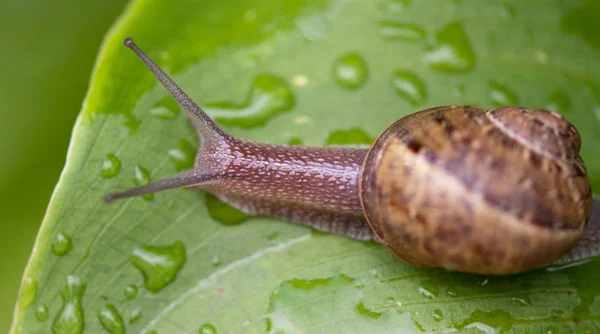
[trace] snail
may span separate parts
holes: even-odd
[[[106,195],[105,202],[182,187],[207,190],[223,201],[251,215],[266,215],[352,238],[379,242],[396,257],[412,265],[423,267],[439,267],[454,271],[496,275],[523,272],[558,262],[583,259],[600,253],[600,209],[597,204],[591,221],[593,196],[586,168],[579,154],[581,139],[575,127],[559,114],[540,109],[530,110],[519,107],[503,107],[487,111],[469,106],[445,106],[426,109],[401,118],[385,130],[370,148],[287,146],[253,142],[234,137],[223,130],[164,72],[137,46],[130,37],[123,43],[135,52],[182,108],[187,111],[201,142],[193,169],[140,187]]]

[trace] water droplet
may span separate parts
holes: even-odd
[[[425,280],[420,283],[419,287],[419,291],[422,296],[432,299],[438,297],[439,291],[439,285],[435,282],[431,280]]]
[[[268,240],[271,241],[277,239],[277,238],[280,234],[280,232],[278,231],[274,231],[270,233],[269,233],[267,237]]]
[[[299,87],[303,87],[307,85],[309,80],[308,81],[308,77],[304,75],[297,75],[292,78],[292,82],[295,86]]]
[[[505,20],[510,20],[514,19],[516,15],[516,11],[514,7],[508,4],[504,4],[501,11],[500,12],[500,17]]]
[[[583,4],[568,11],[568,12],[562,19],[560,23],[561,29],[567,34],[575,35],[582,39],[594,48],[600,49],[600,35],[596,32],[600,31],[600,22],[596,14],[600,12],[600,2],[596,1],[584,1]]]
[[[396,310],[397,313],[402,313],[402,302],[397,300],[396,298],[390,296],[390,297],[387,298],[385,302],[386,306],[390,307]]]
[[[266,319],[266,331],[267,333],[271,333],[272,327],[273,326],[272,319],[268,317]]]
[[[61,296],[63,300],[63,304],[60,310],[55,317],[52,327],[53,334],[82,333],[84,326],[84,314],[82,306],[82,298],[86,289],[86,284],[82,283],[79,277],[70,275],[71,276],[67,276],[65,285],[61,292]]]
[[[326,140],[326,145],[336,145],[334,146],[349,145],[355,146],[358,145],[365,145],[370,146],[374,140],[363,130],[359,128],[353,128],[346,130],[338,130],[332,131],[329,135]]]
[[[570,104],[571,104],[569,96],[563,90],[557,89],[550,93],[548,97],[548,103],[545,108],[545,109],[563,114],[568,112],[570,108]]]
[[[512,301],[518,305],[521,306],[531,306],[532,304],[526,300],[522,298],[512,297]]]
[[[221,265],[221,262],[218,256],[216,256],[212,259],[211,264],[213,267],[217,267]]]
[[[310,328],[314,317],[325,312],[331,317],[342,317],[357,311],[357,305],[362,301],[363,291],[354,285],[354,279],[342,274],[329,278],[307,279],[293,279],[282,282],[270,298],[266,316],[266,327],[273,333],[288,332],[288,329],[293,328],[295,332],[314,332],[314,328]],[[338,303],[341,298],[345,301],[338,306],[332,309],[331,305]],[[305,307],[310,304],[310,308]]]
[[[259,126],[265,124],[268,120],[281,113],[289,111],[293,108],[295,101],[294,95],[286,83],[281,79],[271,75],[264,74],[256,77],[252,85],[249,95],[243,104],[237,104],[227,101],[210,103],[204,110],[219,123],[226,125],[234,125],[245,128],[249,128]]]
[[[534,54],[535,58],[539,63],[544,65],[548,63],[548,55],[545,51],[541,50],[537,50]]]
[[[309,124],[313,122],[313,120],[310,116],[304,115],[299,115],[301,116],[297,116],[294,120],[294,123],[297,125],[302,125]]]
[[[405,10],[410,4],[410,0],[390,0],[382,3],[382,8],[385,13],[387,13],[392,16],[401,12]]]
[[[160,119],[167,120],[171,120],[176,119],[180,112],[181,108],[173,98],[169,95],[160,101],[150,110],[150,114]]]
[[[486,312],[478,310],[474,311],[471,315],[460,324],[457,324],[455,327],[460,330],[467,328],[476,328],[488,330],[492,330],[494,332],[504,332],[510,330],[515,319],[507,312],[499,309],[490,312]]]
[[[432,68],[439,71],[450,72],[462,72],[470,70],[475,66],[476,59],[475,54],[465,33],[462,24],[458,22],[454,22],[447,25],[437,32],[434,44],[428,48],[426,55],[424,57],[425,62]]]
[[[195,157],[197,152],[197,148],[192,145],[192,144],[185,140],[181,140],[176,146],[175,148],[169,150],[168,153],[169,157],[175,168],[179,172],[193,167]]]
[[[103,328],[107,331],[112,334],[121,334],[125,333],[125,329],[123,321],[121,316],[113,304],[107,304],[102,307],[98,313],[98,318]]]
[[[255,9],[248,9],[244,14],[244,20],[247,22],[253,22],[256,18],[257,14]]]
[[[215,326],[211,324],[207,323],[205,324],[203,324],[199,329],[199,334],[216,334],[217,332]]]
[[[52,251],[55,255],[60,256],[67,255],[65,254],[69,253],[72,247],[72,242],[69,236],[63,233],[58,233],[52,243]]]
[[[505,85],[504,85],[494,81],[490,83],[490,99],[493,104],[498,107],[505,106],[515,106],[518,102],[518,98],[516,93]]]
[[[334,62],[333,69],[333,78],[342,87],[350,89],[357,89],[364,85],[368,75],[367,65],[364,59],[357,53],[348,53],[340,57]]]
[[[452,287],[448,287],[446,290],[446,294],[450,297],[454,297],[453,298],[458,296],[458,293],[456,289]]]
[[[111,178],[117,175],[119,172],[121,168],[121,163],[120,161],[114,154],[108,153],[105,157],[102,164],[102,169],[100,175],[104,178]]]
[[[128,285],[124,288],[123,292],[126,298],[128,299],[132,299],[136,297],[138,292],[138,288],[134,285]]]
[[[148,332],[148,334],[158,334],[157,330],[150,330],[152,331]]]
[[[456,99],[463,101],[465,98],[465,86],[464,84],[460,84],[455,87],[454,87],[452,92]]]
[[[169,120],[176,119],[179,113],[177,110],[177,112],[171,109],[169,109],[163,106],[159,106],[150,110],[150,114],[160,119]]]
[[[135,168],[134,172],[135,174],[134,181],[137,186],[140,186],[145,185],[150,183],[150,174],[148,170],[142,166],[136,165]],[[148,194],[143,196],[142,197],[142,198],[148,201],[152,201],[154,198],[154,194]]]
[[[326,36],[330,29],[331,24],[329,19],[324,15],[309,15],[298,17],[295,21],[296,25],[303,37],[310,41],[314,41],[323,39]]]
[[[137,131],[141,124],[141,121],[138,120],[134,118],[130,115],[127,115],[127,117],[125,121],[121,123],[122,129],[121,127],[122,133],[122,135],[125,136],[131,135]]]
[[[380,33],[381,37],[387,40],[399,40],[411,42],[419,42],[425,39],[425,30],[418,26],[411,24],[407,24],[392,22],[384,22],[380,24]]]
[[[443,320],[444,318],[443,314],[441,310],[436,309],[434,312],[433,317],[436,322],[439,322]]]
[[[185,248],[181,241],[175,241],[172,245],[166,246],[152,246],[148,245],[138,246],[133,252],[130,261],[136,268],[142,272],[146,289],[154,293],[158,292],[173,281],[174,281],[178,272],[183,266],[187,259]]]
[[[298,137],[291,137],[288,141],[288,145],[303,145],[303,141],[302,138]]]
[[[30,277],[25,277],[22,283],[20,295],[19,300],[19,306],[22,310],[26,309],[36,300],[37,290],[37,283],[34,279]]]
[[[45,321],[48,317],[48,308],[47,306],[42,304],[37,307],[35,311],[35,316],[38,321],[41,322]]]
[[[396,92],[405,98],[414,106],[422,104],[426,101],[427,97],[426,89],[424,83],[414,72],[410,71],[397,70],[393,75],[391,81],[392,85]]]
[[[244,222],[248,217],[248,215],[241,211],[223,202],[215,196],[209,193],[206,193],[205,196],[206,205],[208,210],[209,216],[213,219],[224,225],[238,225]]]
[[[382,314],[381,312],[377,312],[369,309],[366,307],[365,306],[363,302],[361,301],[357,306],[357,310],[361,315],[366,316],[372,318],[379,318]]]
[[[131,311],[129,318],[129,324],[132,324],[136,322],[141,318],[142,314],[142,309],[141,307],[137,307]]]

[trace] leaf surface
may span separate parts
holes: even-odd
[[[258,141],[313,145],[366,145],[396,119],[422,108],[448,104],[472,104],[487,108],[505,104],[548,108],[562,113],[578,127],[583,139],[582,153],[595,189],[600,187],[600,81],[600,46],[596,34],[598,5],[591,1],[448,1],[350,0],[284,1],[179,1],[138,0],[132,3],[107,38],[100,53],[90,89],[74,131],[67,164],[53,196],[24,278],[13,326],[23,333],[66,333],[112,331],[173,333],[205,331],[228,332],[407,332],[457,330],[468,332],[600,332],[600,268],[598,260],[504,277],[487,277],[411,267],[395,259],[379,245],[321,233],[268,218],[250,218],[200,191],[176,190],[104,205],[103,194],[160,179],[192,166],[198,140],[186,117],[137,58],[121,44],[129,35],[228,131],[237,136]]]

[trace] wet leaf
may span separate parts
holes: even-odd
[[[323,145],[334,131],[336,136],[380,133],[393,121],[418,109],[445,104],[474,104],[486,108],[512,99],[529,108],[554,106],[578,127],[584,140],[582,151],[595,190],[600,187],[600,73],[599,52],[593,30],[592,1],[549,3],[543,0],[490,2],[472,0],[454,1],[294,1],[181,1],[175,6],[168,1],[142,0],[133,2],[107,37],[92,78],[92,84],[74,132],[66,168],[54,194],[27,270],[14,324],[23,333],[74,330],[97,332],[105,328],[113,330],[172,332],[347,332],[351,331],[404,332],[455,329],[473,333],[482,331],[543,332],[600,331],[600,261],[503,277],[487,277],[411,267],[393,258],[381,246],[321,233],[268,218],[248,218],[231,209],[235,224],[225,224],[228,209],[200,191],[177,190],[105,205],[102,200],[104,193],[156,180],[188,167],[198,140],[184,113],[166,99],[166,92],[121,41],[129,35],[230,132],[244,138],[275,143],[300,142],[309,145]],[[419,38],[393,38],[381,32],[391,27],[410,27]],[[60,234],[70,236],[70,250],[57,257],[51,247]],[[358,60],[339,66],[347,54]],[[354,143],[354,139],[335,138],[338,143]]]

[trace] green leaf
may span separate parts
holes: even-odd
[[[600,185],[600,66],[595,13],[600,9],[594,1],[548,2],[543,0],[494,2],[425,0],[287,1],[179,1],[140,0],[132,3],[108,36],[99,56],[91,87],[73,135],[66,167],[52,199],[25,275],[13,327],[23,333],[36,332],[120,331],[195,332],[402,332],[459,329],[472,333],[492,330],[520,332],[600,332],[600,268],[598,260],[505,277],[487,277],[411,267],[395,259],[379,245],[316,232],[269,218],[250,218],[228,208],[200,191],[175,190],[107,205],[101,200],[104,194],[171,175],[190,166],[198,140],[184,113],[168,101],[165,90],[122,42],[129,35],[230,132],[243,138],[274,143],[301,142],[310,145],[325,145],[332,134],[336,143],[362,144],[385,129],[391,122],[418,109],[445,104],[475,104],[489,109],[498,103],[513,102],[532,108],[545,107],[557,109],[577,126],[583,138],[582,153],[596,190]],[[53,245],[64,245],[69,239],[70,245],[53,252]]]

